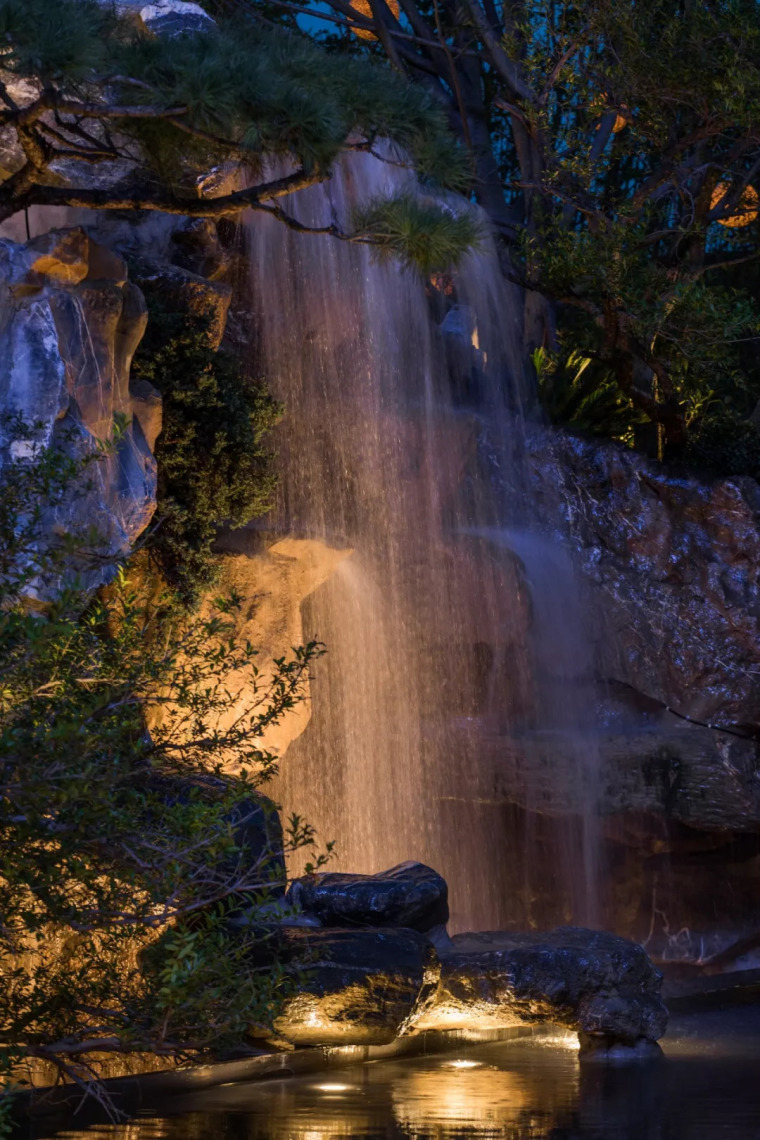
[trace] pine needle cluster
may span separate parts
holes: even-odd
[[[222,18],[207,30],[172,36],[154,36],[94,0],[0,0],[0,42],[3,47],[4,107],[0,109],[0,126],[17,133],[18,168],[0,184],[0,220],[31,204],[150,209],[212,217],[232,215],[247,207],[260,209],[305,185],[328,178],[336,159],[347,149],[374,149],[379,140],[390,140],[424,183],[459,190],[466,188],[469,167],[441,109],[428,92],[407,80],[382,61],[333,55],[297,30],[242,17]],[[238,184],[246,188],[211,198],[199,197],[199,178],[220,163],[238,163],[243,172]],[[436,227],[429,248],[440,244],[446,223],[451,247],[467,233],[448,211],[431,207],[416,212],[416,221]],[[275,185],[266,181],[273,159],[285,159],[293,174]],[[39,96],[17,107],[10,92],[20,78]],[[406,247],[405,257],[412,257],[417,239]],[[106,174],[91,176],[93,164]]]
[[[408,268],[417,270],[425,274],[456,268],[468,251],[477,249],[483,242],[483,227],[474,211],[448,209],[440,203],[408,193],[402,193],[389,198],[373,200],[353,217],[356,231],[365,235],[382,256],[394,256]]]

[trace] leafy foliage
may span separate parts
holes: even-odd
[[[150,549],[165,577],[190,602],[214,581],[216,564],[211,548],[220,525],[239,526],[268,511],[276,482],[271,453],[261,441],[282,415],[280,406],[270,397],[263,383],[249,380],[229,352],[213,350],[206,322],[190,313],[170,311],[156,298],[150,300],[148,329],[133,362],[133,376],[150,381],[163,395],[163,428],[157,442],[159,524],[150,541]]]
[[[479,246],[482,239],[482,229],[472,211],[443,210],[439,203],[430,202],[411,194],[402,194],[372,202],[354,218],[356,231],[366,235],[382,254],[395,256],[410,269],[415,269],[425,274],[456,267],[466,252]]]
[[[540,397],[543,405],[553,423],[566,426],[575,431],[615,439],[629,446],[635,446],[637,432],[642,430],[649,421],[621,391],[612,375],[576,350],[563,357],[561,344],[558,352],[550,353],[542,348],[534,350],[532,358],[538,380]]]
[[[328,177],[337,158],[347,150],[372,150],[378,138],[392,141],[423,180],[457,189],[466,183],[467,165],[436,99],[381,62],[332,56],[296,29],[250,19],[220,17],[217,27],[173,37],[142,34],[136,23],[91,0],[65,0],[51,12],[49,0],[0,0],[0,31],[6,75],[27,80],[35,94],[18,107],[5,86],[0,123],[18,143],[18,169],[0,185],[0,219],[32,204],[84,205],[99,208],[141,208],[212,217],[234,215],[246,206],[282,217],[274,201]],[[240,188],[208,199],[197,195],[201,175],[226,161],[240,164]],[[88,172],[93,165],[111,167],[111,189],[106,176],[96,180]],[[440,230],[450,214],[429,208],[426,214]],[[272,158],[281,159],[289,173],[271,178]],[[66,177],[51,177],[51,163],[66,163]]]
[[[0,613],[0,1071],[10,1080],[26,1062],[46,1062],[74,1081],[92,1075],[88,1054],[133,1051],[185,1056],[220,1055],[270,1026],[279,1004],[298,979],[280,963],[270,933],[255,917],[282,884],[283,866],[270,844],[251,843],[246,831],[269,810],[256,790],[276,771],[276,759],[260,746],[262,733],[300,700],[310,664],[321,650],[315,642],[276,662],[270,684],[259,683],[255,648],[235,640],[233,621],[239,598],[218,599],[212,614],[190,619],[165,597],[149,604],[140,597],[123,565],[108,590],[92,601],[82,596],[74,579],[60,585],[62,568],[82,536],[65,536],[57,548],[48,541],[37,495],[63,495],[72,474],[69,461],[49,450],[5,467],[0,496],[0,521],[3,537]],[[288,831],[285,850],[314,842],[310,829],[294,816]],[[243,683],[251,695],[241,716],[229,727],[221,719]],[[243,907],[249,920],[235,927],[229,919]]]

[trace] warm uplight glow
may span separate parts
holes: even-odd
[[[621,112],[627,112],[628,108],[625,104],[621,104],[621,111],[617,113],[612,129],[614,134],[620,133],[628,124],[628,115]]]
[[[481,1063],[474,1060],[459,1059],[451,1061],[445,1062],[446,1066],[456,1069],[470,1069],[480,1067]]]
[[[573,1032],[569,1032],[553,1034],[541,1037],[541,1044],[546,1046],[564,1048],[570,1051],[580,1051],[580,1042],[577,1034]]]
[[[404,1077],[395,1082],[392,1091],[395,1116],[401,1127],[413,1135],[451,1135],[454,1129],[467,1129],[469,1134],[506,1135],[506,1129],[518,1122],[529,1101],[529,1092],[521,1075],[484,1065],[452,1071],[451,1065],[431,1070],[412,1070]]]
[[[351,0],[351,7],[360,15],[369,19],[374,18],[369,0]],[[377,38],[373,32],[365,28],[354,27],[352,30],[357,37],[367,40],[373,40]],[[400,12],[400,5],[399,0],[386,0],[387,5],[394,16],[398,19]]]
[[[744,191],[734,213],[729,216],[716,219],[720,225],[729,228],[740,228],[748,225],[757,218],[760,199],[757,192],[753,186],[748,185]],[[731,190],[730,184],[720,181],[713,190],[710,205],[710,209],[715,209],[728,194]]]
[[[627,104],[623,102],[619,104],[617,108],[611,107],[608,102],[609,97],[602,92],[600,92],[590,101],[589,108],[599,115],[606,115],[615,109],[615,117],[612,128],[613,134],[618,134],[628,126],[631,119],[630,109]],[[601,119],[596,125],[597,131],[601,126]]]
[[[350,1091],[351,1087],[350,1085],[335,1083],[325,1083],[315,1086],[320,1092],[334,1093],[338,1093]]]

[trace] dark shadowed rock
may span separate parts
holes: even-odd
[[[287,1001],[274,1026],[277,1036],[295,1045],[350,1045],[387,1044],[403,1033],[436,989],[441,965],[430,942],[417,932],[408,929],[304,930],[290,928],[284,935],[289,956],[304,963],[306,974],[299,992]]]
[[[225,330],[232,292],[230,285],[220,281],[211,281],[179,266],[149,261],[139,258],[132,263],[132,277],[148,297],[157,297],[167,308],[186,313],[206,324],[206,330],[210,346],[215,350],[219,347]]]
[[[605,1044],[656,1041],[665,1031],[668,1013],[659,996],[662,978],[640,945],[607,933],[569,927],[538,934],[485,933],[454,936],[454,952],[442,957],[442,969],[435,999],[414,1019],[414,1031],[433,1029],[497,1030],[524,1023],[546,1021],[569,1028]]]
[[[275,803],[263,794],[254,793],[233,803],[222,818],[222,822],[231,826],[236,851],[225,859],[224,871],[231,874],[237,868],[250,879],[258,883],[260,896],[271,901],[282,900],[285,891],[286,877],[282,826]],[[219,803],[228,789],[225,779],[204,774],[192,777],[177,777],[161,773],[151,773],[145,780],[146,789],[162,803],[168,806],[198,802]]]
[[[295,881],[289,890],[289,901],[305,913],[315,917],[326,927],[349,926],[404,927],[423,932],[445,925],[449,916],[447,883],[437,872],[423,864],[409,861],[374,875],[331,873],[314,874]]]
[[[275,804],[266,796],[259,794],[237,803],[230,814],[229,821],[234,826],[234,838],[240,852],[240,856],[248,866],[261,866],[262,880],[271,885],[271,891],[280,897],[284,894],[286,878],[282,825]]]

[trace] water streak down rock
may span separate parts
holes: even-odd
[[[760,486],[750,478],[703,480],[666,468],[625,448],[556,431],[537,435],[532,442],[532,479],[538,503],[545,502],[548,523],[558,485],[562,489],[564,514],[588,587],[595,624],[597,673],[607,683],[614,705],[609,722],[609,740],[602,748],[602,811],[654,811],[698,827],[725,829],[756,828],[760,821]],[[690,724],[683,716],[714,728]]]

